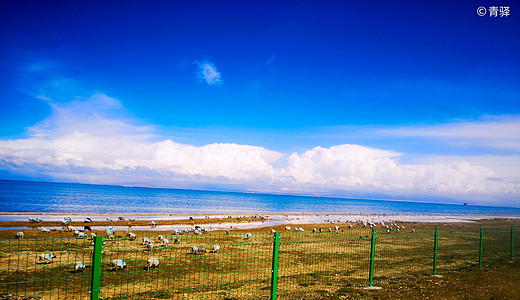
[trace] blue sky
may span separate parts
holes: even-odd
[[[0,78],[0,178],[214,189],[345,196],[385,197],[439,201],[470,201],[483,204],[520,206],[520,108],[520,20],[513,2],[470,1],[423,3],[412,1],[285,1],[155,1],[151,4],[138,1],[2,1],[0,5],[1,71]],[[478,6],[510,6],[509,17],[477,16]]]

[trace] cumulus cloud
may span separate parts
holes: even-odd
[[[400,164],[398,158],[403,154],[355,145],[340,145],[327,148],[317,147],[302,154],[292,153],[288,159],[288,166],[285,174],[291,178],[294,184],[303,184],[338,189],[365,191],[374,191],[386,193],[445,195],[499,194],[504,195],[520,195],[520,184],[512,182],[500,182],[496,180],[497,176],[490,168],[471,164],[463,160],[426,164]]]
[[[151,142],[158,139],[153,133],[153,127],[138,124],[121,116],[116,119],[113,110],[119,111],[122,107],[119,101],[102,94],[96,94],[89,98],[73,101],[69,103],[54,103],[52,115],[30,129],[31,137],[26,139],[0,141],[0,160],[11,165],[20,167],[51,166],[59,167],[63,171],[65,167],[80,172],[91,172],[95,170],[113,171],[118,170],[135,170],[137,174],[144,169],[160,173],[174,174],[178,176],[199,176],[211,178],[223,177],[232,180],[250,180],[261,177],[274,177],[274,170],[271,164],[277,161],[283,154],[260,147],[227,143],[210,144],[200,147],[176,143],[169,139]]]
[[[117,99],[99,93],[85,98],[78,98],[69,102],[51,102],[52,113],[49,117],[28,129],[29,137],[15,140],[0,140],[0,169],[24,175],[43,175],[59,180],[99,183],[138,183],[151,186],[188,187],[185,183],[217,184],[222,187],[239,185],[244,190],[325,194],[335,191],[415,196],[427,195],[460,198],[475,200],[475,196],[485,197],[488,202],[503,197],[516,200],[520,195],[520,181],[515,166],[520,166],[520,158],[516,155],[487,157],[481,156],[430,156],[413,163],[401,163],[405,153],[348,144],[334,146],[327,148],[319,147],[288,155],[258,146],[229,143],[214,143],[200,146],[178,143],[170,138],[157,135],[155,127],[132,118]]]
[[[223,81],[221,77],[221,73],[217,70],[216,66],[211,62],[207,60],[203,61],[196,61],[195,63],[198,67],[199,68],[198,73],[199,78],[203,81],[210,85],[218,85],[222,84]]]

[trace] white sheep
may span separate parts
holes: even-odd
[[[125,261],[121,259],[116,259],[111,262],[111,270],[122,270],[126,268],[126,266],[127,266]]]
[[[286,226],[285,229],[286,231],[290,231],[291,229],[291,227],[290,226]]]
[[[168,247],[170,243],[168,239],[163,239],[162,242],[164,247]]]
[[[276,233],[276,230],[272,229],[271,230],[270,229],[271,233]]]
[[[154,227],[157,225],[155,221],[151,221],[151,226]]]
[[[83,262],[76,262],[74,268],[74,273],[79,272],[83,272],[86,266],[87,265]]]
[[[142,244],[147,244],[151,243],[151,239],[148,237],[143,237],[142,242]]]
[[[323,228],[319,228],[319,232],[322,233],[323,232]]]
[[[44,254],[40,254],[39,257],[38,261],[47,264],[52,262],[52,259],[56,258],[56,255],[49,253],[42,253]]]
[[[247,233],[246,235],[246,239],[251,239],[252,236],[251,233]]]
[[[339,231],[340,228],[337,226],[335,226],[334,229],[335,231]]]
[[[130,232],[126,235],[131,239],[129,240],[135,240],[137,237],[135,233]]]
[[[193,254],[197,254],[199,250],[199,247],[197,246],[192,246],[190,250],[190,253]]]
[[[161,241],[165,238],[161,235],[159,235],[158,238],[159,241]]]
[[[22,232],[17,232],[15,235],[15,239],[22,239],[24,237],[24,233]]]
[[[93,232],[91,233],[90,234],[90,238],[93,239],[97,236],[97,234]]]
[[[68,225],[68,221],[64,220],[62,221],[61,222],[62,226],[67,226]]]
[[[218,253],[221,247],[219,246],[221,245],[216,244],[214,245],[213,246],[213,247],[211,251],[213,253]]]
[[[153,269],[158,267],[159,265],[159,259],[155,258],[156,257],[152,257],[147,260],[147,270]]]
[[[112,222],[113,221],[112,218],[108,217],[107,219],[106,217],[106,221]]]
[[[32,223],[41,223],[43,220],[40,218],[28,218],[29,222]]]
[[[49,229],[45,227],[44,227],[42,228],[41,229],[41,233],[50,233],[50,229]]]
[[[64,217],[64,221],[71,222],[72,221],[71,217]]]
[[[76,236],[79,238],[88,238],[88,235],[84,232],[78,232],[80,233]]]
[[[415,231],[415,229],[412,229],[413,234]]]
[[[85,218],[84,223],[92,223],[92,219],[90,218]]]
[[[314,227],[312,230],[313,233],[316,233],[317,231],[316,227],[315,229]]]
[[[148,243],[147,246],[148,250],[152,250],[154,248],[154,244],[152,243]]]

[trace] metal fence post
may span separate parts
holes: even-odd
[[[376,230],[374,229],[372,229],[371,248],[370,266],[369,275],[369,286],[371,287],[373,284],[374,263],[375,253],[375,244]]]
[[[482,258],[483,242],[483,228],[481,228],[480,231],[480,239],[479,256],[479,268],[481,268],[482,264]]]
[[[514,239],[514,226],[511,226],[511,235],[510,252],[510,261],[513,261],[513,249],[514,241],[513,243]]]
[[[271,292],[271,298],[272,300],[276,300],[277,284],[278,271],[279,249],[279,239],[280,233],[275,231],[274,236],[273,252],[272,267],[272,271]]]
[[[103,239],[100,235],[94,238],[94,249],[92,261],[92,266],[91,289],[91,300],[99,300],[100,285],[101,265],[101,261],[102,249]]]
[[[435,230],[434,241],[434,252],[433,269],[433,275],[437,275],[437,262],[438,244],[438,229],[436,226]]]

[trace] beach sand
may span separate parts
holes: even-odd
[[[73,220],[68,224],[76,230],[85,230],[84,226],[89,226],[93,232],[103,235],[106,227],[112,226],[118,234],[124,235],[129,232],[145,232],[150,235],[171,234],[175,230],[193,229],[197,225],[205,228],[210,232],[221,233],[227,230],[234,231],[268,232],[272,229],[279,231],[284,231],[286,226],[302,228],[308,232],[314,228],[326,230],[337,226],[342,230],[348,230],[349,224],[356,228],[363,228],[363,222],[372,222],[377,224],[376,228],[383,228],[379,223],[392,224],[410,229],[414,228],[455,227],[471,227],[520,224],[520,217],[452,215],[396,214],[313,214],[309,213],[295,214],[284,214],[246,215],[234,214],[226,215],[214,214],[210,215],[196,214],[96,214],[30,213],[0,213],[0,238],[13,238],[15,232],[23,231],[26,238],[65,237],[73,236],[73,232],[65,230],[61,222],[68,216]],[[29,223],[28,218],[42,218],[42,223]],[[40,227],[50,228],[50,233],[42,233]],[[91,218],[93,223],[84,223],[85,218]],[[152,221],[156,222],[157,226],[151,226]],[[119,217],[123,217],[124,221],[118,221]],[[128,220],[135,217],[134,221]]]

